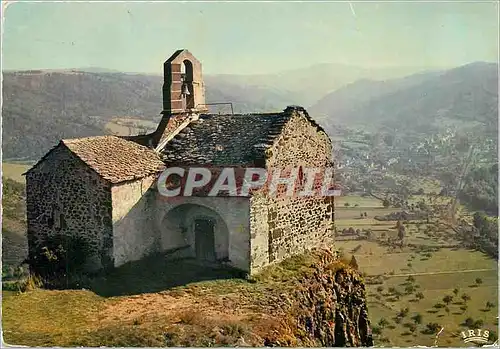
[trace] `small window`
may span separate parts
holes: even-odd
[[[303,186],[305,182],[304,177],[304,175],[303,171],[302,166],[300,166],[298,172],[298,184],[301,186]]]

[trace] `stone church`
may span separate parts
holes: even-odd
[[[269,264],[329,241],[333,238],[334,209],[333,197],[272,197],[264,192],[254,191],[246,197],[218,197],[198,196],[165,198],[158,193],[156,181],[165,168],[173,165],[221,167],[225,166],[271,168],[291,166],[332,167],[332,143],[324,130],[300,107],[287,107],[283,112],[242,115],[208,114],[201,63],[188,50],[178,50],[164,64],[163,107],[162,118],[154,132],[145,135],[122,137],[108,135],[74,139],[63,139],[26,173],[29,258],[35,270],[42,260],[38,257],[51,240],[75,241],[84,254],[80,261],[82,269],[90,272],[108,270],[153,254],[161,253],[174,258],[196,258],[202,263],[224,263],[252,274]]]

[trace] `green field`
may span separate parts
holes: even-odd
[[[25,177],[21,175],[24,173],[32,167],[32,164],[16,163],[7,162],[3,162],[2,165],[2,176],[8,178],[12,179],[18,182],[23,183],[25,182]]]
[[[144,129],[153,130],[157,127],[157,123],[147,120],[132,118],[114,118],[105,125],[105,129],[111,134],[121,136],[137,135],[144,131]]]
[[[371,217],[394,211],[394,209],[384,209],[369,199],[357,197],[345,197],[336,201],[336,227],[341,229],[351,227],[362,230],[371,228],[374,233],[369,240],[357,240],[346,237],[339,237],[336,242],[336,248],[341,249],[348,259],[354,255],[361,271],[365,276],[367,283],[369,316],[376,331],[381,329],[381,333],[375,335],[376,344],[387,346],[431,346],[434,342],[435,333],[429,333],[425,331],[427,323],[437,323],[444,328],[438,342],[438,346],[468,346],[460,339],[459,332],[468,329],[463,323],[467,318],[483,322],[480,327],[498,333],[498,262],[479,252],[460,248],[460,242],[456,240],[452,231],[436,228],[434,224],[418,223],[406,225],[405,246],[387,246],[384,242],[397,236],[395,221],[376,221]],[[443,298],[448,295],[454,297],[447,307],[443,304]],[[397,314],[404,308],[408,308],[408,312],[404,317],[396,318]],[[343,202],[358,203],[358,207],[344,207]],[[412,318],[419,313],[421,317],[420,323],[416,324]],[[411,289],[407,289],[409,275],[413,278]],[[366,212],[368,218],[360,219],[360,212]],[[471,298],[465,302],[461,297],[464,293]],[[492,303],[494,307],[486,310],[486,302]],[[420,291],[423,297],[419,301],[416,296]],[[379,326],[381,318],[387,323]],[[480,279],[480,285],[476,284],[476,279]],[[394,291],[402,295],[395,297]],[[380,237],[383,231],[387,237]],[[454,288],[459,292],[454,295]]]

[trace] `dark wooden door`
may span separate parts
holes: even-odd
[[[201,260],[211,261],[215,261],[216,257],[215,252],[214,222],[214,221],[210,219],[195,219],[195,241],[196,257]]]

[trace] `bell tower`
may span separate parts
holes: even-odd
[[[200,62],[187,50],[177,50],[164,64],[163,103],[163,116],[155,132],[151,141],[151,145],[158,151],[162,149],[168,141],[178,133],[192,121],[197,119],[201,113],[208,112],[207,106],[205,104],[205,90],[202,75],[202,67]]]
[[[199,113],[208,111],[205,105],[205,93],[204,84],[202,76],[202,67],[200,62],[187,50],[177,50],[164,64],[163,104],[163,114],[172,115],[186,113]]]

